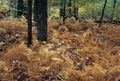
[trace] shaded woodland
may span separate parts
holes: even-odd
[[[120,17],[119,12],[120,0],[0,0],[0,81],[120,81],[120,21]]]

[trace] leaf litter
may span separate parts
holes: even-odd
[[[0,80],[3,81],[119,81],[120,79],[120,47],[120,26],[115,24],[111,24],[109,23],[105,24],[100,28],[98,28],[97,23],[96,23],[91,20],[87,20],[80,22],[78,21],[71,23],[71,20],[67,20],[65,25],[62,25],[60,20],[52,19],[53,20],[48,20],[48,42],[38,42],[36,39],[36,28],[37,27],[33,26],[33,41],[32,39],[33,44],[31,48],[27,48],[26,44],[27,36],[27,21],[23,18],[19,19],[21,20],[15,19],[6,19],[0,20]]]

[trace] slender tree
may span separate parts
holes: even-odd
[[[116,6],[117,0],[114,0],[113,7],[113,9],[111,17],[111,22],[113,22],[114,15]]]
[[[23,15],[23,8],[24,10],[23,0],[18,0],[17,9],[17,16],[19,17]]]
[[[34,0],[34,20],[36,21],[38,13],[38,0]]]
[[[72,15],[72,0],[69,0],[68,8],[69,16],[70,18]]]
[[[63,5],[64,6],[63,9],[63,24],[65,24],[66,14],[66,0],[64,0]]]
[[[37,11],[38,9],[36,17],[37,33],[37,39],[40,41],[47,41],[47,1],[49,0],[34,0],[39,2],[38,3]],[[34,2],[36,3],[38,2]]]
[[[78,11],[77,0],[74,0],[74,17],[77,21],[78,19]]]
[[[63,17],[63,0],[61,0],[60,7],[60,17]]]
[[[28,46],[29,48],[32,43],[32,0],[28,0]]]
[[[101,19],[100,20],[99,27],[101,27],[102,22],[104,14],[105,9],[107,4],[107,0],[105,0],[104,6],[102,12]]]

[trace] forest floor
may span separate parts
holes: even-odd
[[[80,22],[75,22],[72,20],[67,20],[65,25],[62,25],[60,21],[58,20],[52,19],[54,20],[48,20],[48,42],[38,42],[36,39],[36,28],[34,24],[33,25],[33,38],[32,42],[33,42],[32,46],[28,49],[26,44],[27,36],[27,23],[26,19],[22,18],[18,20],[19,19],[9,19],[11,18],[7,19],[0,20],[0,81],[120,81],[120,25],[112,24],[109,23],[103,24],[101,28],[99,28],[97,24],[91,20],[88,20]]]

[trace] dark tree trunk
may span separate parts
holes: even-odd
[[[74,0],[74,17],[77,21],[78,19],[78,11],[77,2]]]
[[[116,5],[117,0],[114,0],[113,9],[111,17],[111,22],[113,22],[114,15],[115,11]]]
[[[36,21],[38,13],[38,0],[34,0],[34,21]]]
[[[28,46],[29,48],[32,43],[32,0],[28,0]]]
[[[60,9],[60,17],[63,17],[63,0],[61,0]]]
[[[17,16],[19,17],[23,15],[23,11],[24,5],[23,4],[23,0],[18,0],[17,9]]]
[[[105,9],[107,4],[107,0],[105,0],[105,3],[103,8],[101,17],[99,25],[100,28],[101,26],[104,14]]]
[[[47,0],[38,0],[38,7],[37,11],[38,9],[36,17],[37,33],[37,39],[40,41],[47,41]]]
[[[65,24],[66,14],[66,0],[64,0],[63,4],[64,3],[63,7],[64,5],[63,12],[63,24]]]
[[[68,8],[69,10],[68,9],[69,13],[69,17],[73,16],[72,15],[72,0],[69,0]]]

